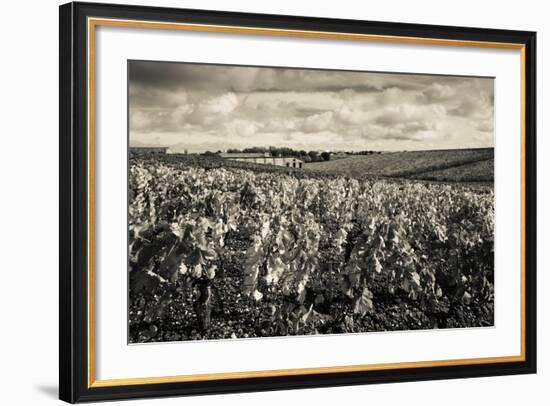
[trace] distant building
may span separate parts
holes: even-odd
[[[169,148],[165,147],[130,147],[130,153],[136,155],[151,155],[166,154]]]
[[[295,157],[275,157],[271,156],[269,152],[263,153],[221,153],[220,156],[225,159],[243,162],[247,162],[259,164],[267,164],[279,166],[283,166],[291,168],[303,168],[303,161]]]

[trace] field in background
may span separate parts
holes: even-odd
[[[493,170],[494,162],[494,148],[483,148],[481,149],[467,149],[391,152],[379,154],[353,156],[333,161],[309,163],[305,165],[305,169],[309,171],[328,173],[353,177],[375,176],[411,178],[425,180],[460,182],[492,182],[494,178]]]
[[[494,159],[486,159],[488,160],[479,161],[451,167],[444,169],[435,170],[424,172],[411,176],[411,178],[433,181],[466,182],[494,182]]]

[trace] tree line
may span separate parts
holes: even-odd
[[[226,153],[270,153],[270,156],[275,157],[295,157],[305,162],[315,162],[328,161],[332,158],[333,152],[325,151],[319,151],[313,150],[309,151],[303,150],[297,150],[287,147],[280,147],[270,146],[268,147],[252,147],[241,149],[233,148],[227,149]],[[348,155],[362,155],[379,154],[379,151],[367,150],[360,151],[348,151],[342,152]],[[219,150],[215,152],[207,151],[203,155],[217,155],[222,153],[223,151]]]

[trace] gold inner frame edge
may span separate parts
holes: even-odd
[[[87,273],[88,297],[88,388],[152,384],[207,381],[230,379],[258,378],[353,372],[361,372],[413,368],[490,364],[513,362],[522,362],[526,360],[525,286],[525,151],[526,130],[525,125],[525,69],[526,57],[524,44],[515,43],[479,41],[348,33],[219,25],[176,23],[100,18],[88,18],[87,31],[88,131],[88,267]],[[520,354],[511,356],[425,361],[303,368],[182,375],[154,377],[130,378],[95,380],[95,320],[94,237],[95,149],[95,26],[102,26],[226,33],[308,38],[349,40],[447,46],[490,48],[520,50],[520,86],[521,90],[520,113],[520,161],[521,165],[520,190],[521,195],[520,248]]]

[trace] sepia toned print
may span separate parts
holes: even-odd
[[[129,343],[221,339],[445,328],[481,327],[494,325],[494,111],[492,78],[235,66],[139,61],[129,61],[129,193]]]

